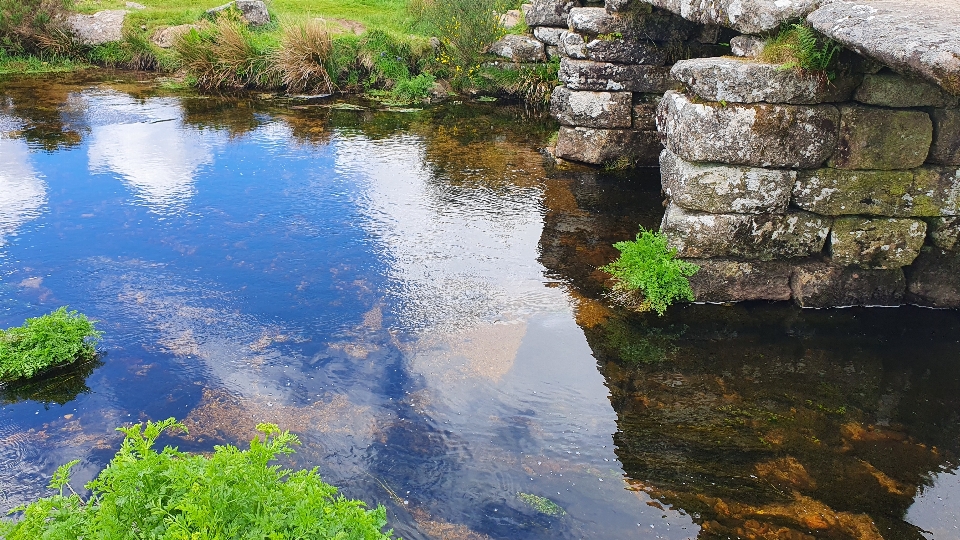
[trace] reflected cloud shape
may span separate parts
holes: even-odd
[[[24,223],[38,217],[47,201],[47,190],[45,182],[39,178],[30,161],[29,150],[25,141],[0,137],[0,246],[4,245],[8,237],[13,236]]]
[[[195,193],[195,181],[199,167],[213,163],[213,148],[217,141],[206,133],[183,127],[181,120],[183,113],[176,101],[164,99],[149,99],[146,106],[129,96],[109,94],[90,96],[88,110],[97,111],[98,118],[91,118],[92,129],[88,154],[90,171],[96,173],[112,172],[119,175],[135,194],[150,210],[159,214],[170,214],[180,212]],[[120,111],[135,110],[141,118],[136,123],[97,123],[97,119],[110,119],[101,110],[105,107]]]

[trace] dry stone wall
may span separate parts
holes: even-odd
[[[751,58],[721,57],[678,61],[670,73],[684,90],[666,92],[658,107],[657,120],[666,147],[660,157],[664,191],[670,200],[660,229],[681,256],[702,266],[691,282],[700,301],[793,300],[802,306],[895,305],[907,302],[938,307],[960,307],[960,99],[934,84],[900,75],[870,62],[847,62],[847,71],[833,80],[782,68]],[[745,35],[733,50],[755,55],[755,39]]]
[[[624,166],[656,164],[662,147],[656,128],[655,113],[660,99],[667,90],[679,88],[679,83],[670,76],[670,65],[677,56],[717,54],[717,28],[703,28],[671,13],[643,4],[620,5],[609,1],[606,6],[586,6],[570,0],[535,0],[526,12],[526,22],[549,56],[560,56],[559,77],[561,84],[552,94],[551,111],[561,124],[554,153],[557,158],[591,164]]]

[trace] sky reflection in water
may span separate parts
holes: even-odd
[[[602,276],[595,269],[616,255],[610,244],[658,223],[662,211],[656,177],[642,171],[626,176],[548,169],[537,151],[550,129],[518,125],[487,108],[449,106],[418,114],[334,110],[310,105],[280,106],[242,99],[159,96],[149,83],[8,82],[0,85],[0,237],[0,324],[7,327],[66,303],[98,319],[105,333],[103,365],[87,366],[64,382],[60,399],[24,400],[24,395],[56,396],[56,388],[0,390],[0,506],[9,507],[39,495],[56,465],[82,457],[75,484],[91,479],[120,442],[113,428],[121,423],[176,416],[190,426],[190,436],[164,441],[197,451],[250,439],[257,421],[275,422],[302,435],[297,465],[319,465],[325,477],[352,496],[389,506],[391,523],[404,538],[764,538],[774,533],[851,538],[879,529],[891,538],[952,538],[960,515],[954,458],[958,451],[960,320],[954,313],[913,310],[800,311],[790,306],[696,306],[674,309],[662,320],[611,311],[602,298]],[[562,517],[540,514],[517,494],[547,496],[567,511]]]

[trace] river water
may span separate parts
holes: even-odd
[[[258,422],[273,422],[298,434],[303,443],[289,465],[313,467],[348,496],[386,506],[395,533],[407,539],[662,538],[960,538],[960,318],[956,312],[914,309],[801,310],[787,304],[693,305],[673,308],[663,319],[611,309],[597,267],[616,257],[611,244],[657,224],[662,212],[657,170],[616,173],[552,166],[539,153],[556,126],[499,104],[453,102],[426,110],[399,110],[364,102],[280,100],[267,96],[215,97],[176,93],[148,75],[124,74],[0,80],[0,326],[9,327],[65,304],[96,319],[105,333],[98,361],[62,372],[44,382],[0,388],[0,510],[49,494],[44,486],[57,465],[78,458],[74,486],[93,478],[119,447],[118,425],[173,416],[187,423],[189,434],[162,440],[193,452],[250,440]]]

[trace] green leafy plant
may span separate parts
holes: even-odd
[[[511,4],[506,0],[430,0],[423,2],[422,13],[427,24],[440,39],[443,46],[438,55],[438,61],[448,71],[447,75],[457,84],[474,74],[480,65],[482,56],[489,46],[504,35],[505,31],[500,21],[500,16]]]
[[[74,540],[78,538],[96,538],[104,540],[147,539],[181,540],[290,539],[386,540],[392,537],[392,531],[382,532],[387,520],[384,506],[369,511],[363,502],[338,495],[336,488],[322,481],[316,469],[293,471],[269,463],[278,457],[294,453],[292,446],[300,443],[296,436],[271,424],[259,424],[259,432],[246,451],[230,445],[217,447],[211,456],[188,454],[168,446],[159,452],[154,449],[155,440],[165,431],[186,429],[172,418],[118,429],[126,435],[120,449],[107,467],[85,487],[92,493],[85,500],[69,485],[69,470],[79,462],[75,460],[57,469],[49,486],[59,492],[13,510],[22,514],[20,521],[0,521],[0,536],[8,540]]]
[[[87,317],[75,311],[68,311],[65,306],[49,314],[28,319],[23,326],[0,331],[0,382],[8,382],[20,379],[26,379],[46,370],[70,364],[78,360],[90,360],[96,355],[95,346],[101,335]]]
[[[561,516],[566,514],[565,510],[549,498],[544,497],[529,493],[519,492],[517,495],[520,500],[534,509],[538,512],[550,516]]]
[[[613,245],[622,253],[617,260],[600,269],[611,274],[615,280],[614,291],[621,294],[625,300],[636,298],[628,302],[633,308],[642,311],[655,310],[661,317],[669,305],[679,300],[693,301],[694,297],[688,278],[696,273],[700,268],[696,265],[676,258],[676,250],[669,248],[665,237],[659,233],[647,230],[641,227],[635,241],[623,241]]]
[[[767,62],[782,64],[782,69],[824,74],[830,79],[834,78],[830,69],[840,50],[840,46],[831,39],[821,37],[810,27],[800,24],[792,24],[783,27],[777,36],[770,39],[764,44],[764,48],[761,54],[761,59]]]
[[[0,0],[0,48],[14,54],[39,53],[48,44],[62,38],[62,16],[70,3],[65,0]]]

